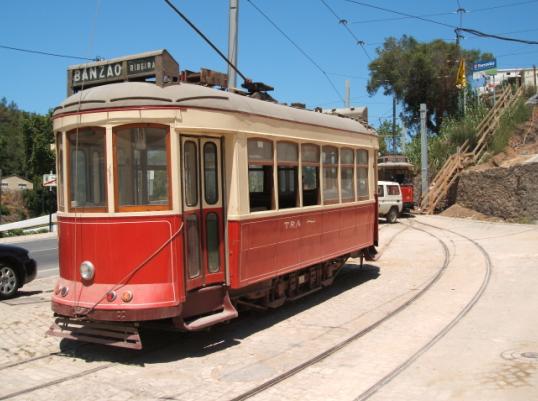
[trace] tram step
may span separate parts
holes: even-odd
[[[138,329],[135,325],[108,323],[101,323],[89,321],[84,321],[67,318],[57,318],[46,333],[48,335],[79,341],[132,349],[142,349],[142,344]]]
[[[173,319],[175,327],[187,331],[198,331],[219,323],[225,322],[237,317],[238,313],[231,302],[228,292],[223,289],[218,291],[222,291],[223,295],[221,300],[222,310],[216,313],[194,318],[193,320],[185,321],[181,316]]]

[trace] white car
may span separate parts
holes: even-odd
[[[396,222],[397,219],[403,208],[402,196],[399,184],[397,182],[383,181],[378,181],[378,210],[379,216],[386,218],[387,222],[392,223]]]

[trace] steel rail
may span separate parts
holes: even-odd
[[[230,401],[238,401],[245,400],[265,391],[279,383],[320,362],[344,348],[351,343],[359,339],[390,319],[406,309],[428,291],[442,276],[450,263],[450,253],[448,247],[443,239],[427,231],[414,227],[411,223],[408,227],[425,233],[434,238],[440,243],[443,249],[444,259],[442,264],[430,281],[416,294],[401,305],[380,319],[328,349],[318,354],[304,362],[270,379],[235,397],[230,399]],[[405,229],[398,233],[403,232]]]
[[[486,265],[484,276],[481,285],[472,298],[451,322],[447,325],[422,347],[404,362],[390,372],[354,399],[354,401],[361,401],[366,400],[375,394],[411,365],[419,358],[429,350],[458,324],[469,312],[473,308],[483,295],[489,283],[493,266],[488,252],[475,240],[457,232],[430,224],[418,222],[416,223],[439,230],[449,232],[467,240],[477,247],[484,257]]]

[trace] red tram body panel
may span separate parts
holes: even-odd
[[[137,328],[148,322],[181,330],[196,331],[237,317],[237,308],[272,308],[331,284],[349,256],[370,256],[377,241],[376,157],[378,146],[375,133],[357,121],[289,107],[195,85],[182,83],[161,87],[152,83],[126,82],[88,88],[67,98],[53,113],[57,155],[58,197],[58,225],[60,276],[52,294],[52,306],[56,319],[48,334],[67,338],[131,348],[142,348]]]
[[[230,251],[236,255],[230,265],[231,288],[236,289],[333,258],[365,248],[373,244],[375,205],[348,207],[320,212],[310,212],[279,217],[250,220],[243,222],[230,222],[230,242],[235,245]]]

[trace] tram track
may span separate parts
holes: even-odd
[[[429,350],[458,324],[469,312],[480,299],[483,295],[490,281],[493,266],[489,253],[476,241],[464,235],[448,229],[442,228],[428,223],[416,222],[419,224],[439,230],[449,232],[462,238],[470,242],[480,251],[484,258],[486,267],[484,275],[480,286],[471,299],[457,315],[440,331],[429,341],[402,363],[354,399],[354,401],[363,401],[368,399],[374,395],[385,386],[405,370],[419,358]]]
[[[248,399],[263,392],[304,370],[320,362],[344,348],[348,345],[369,333],[382,324],[406,309],[428,291],[444,274],[451,261],[451,253],[448,246],[448,239],[415,226],[414,221],[396,232],[384,245],[380,252],[385,250],[404,230],[411,229],[423,232],[436,240],[441,246],[443,253],[443,260],[436,272],[415,295],[380,319],[350,336],[334,346],[314,356],[308,360],[249,390],[233,398],[232,401]],[[452,322],[448,325],[429,342],[410,358],[357,397],[356,400],[365,400],[372,396],[426,352],[461,320],[478,301],[487,286],[491,272],[491,262],[486,251],[475,241],[458,233],[453,233],[470,241],[480,249],[485,258],[489,261],[487,278],[473,298]],[[143,359],[150,355],[164,350],[175,344],[167,344],[163,348],[162,344],[158,346],[147,348],[135,354],[130,354],[111,362],[105,362],[101,365],[90,369],[83,369],[74,373],[25,388],[8,394],[0,395],[0,400],[9,399],[26,395],[42,389],[55,386],[123,364],[136,363],[138,359]],[[75,357],[78,350],[73,353],[66,354],[61,352],[44,355],[0,367],[1,371],[38,361],[50,357]],[[415,222],[419,225],[449,232],[453,231],[424,223]]]
[[[102,371],[109,368],[122,364],[136,363],[136,361],[144,358],[156,352],[161,351],[169,347],[173,346],[173,344],[168,344],[164,346],[161,345],[153,347],[147,348],[134,354],[130,353],[123,356],[118,357],[116,361],[112,362],[105,362],[101,365],[88,369],[82,369],[81,371],[65,376],[60,377],[27,387],[11,393],[0,395],[0,400],[6,400],[32,393],[39,390],[57,385]],[[48,357],[62,357],[77,358],[76,352],[67,354],[61,352],[57,352],[28,359],[23,361],[17,362],[1,367],[0,371],[12,368],[16,368],[22,365],[42,360]],[[92,347],[92,344],[81,344],[77,351],[84,347]]]
[[[443,262],[431,279],[427,282],[425,286],[412,297],[402,304],[381,318],[326,350],[310,358],[304,362],[246,391],[241,394],[230,399],[230,401],[239,401],[248,399],[269,389],[314,365],[321,362],[372,331],[398,314],[406,309],[426,293],[442,276],[445,272],[451,261],[449,248],[444,240],[438,236],[427,231],[413,226],[413,224],[406,224],[405,228],[399,231],[385,244],[380,253],[385,250],[398,235],[409,228],[422,232],[436,239],[443,249]]]

